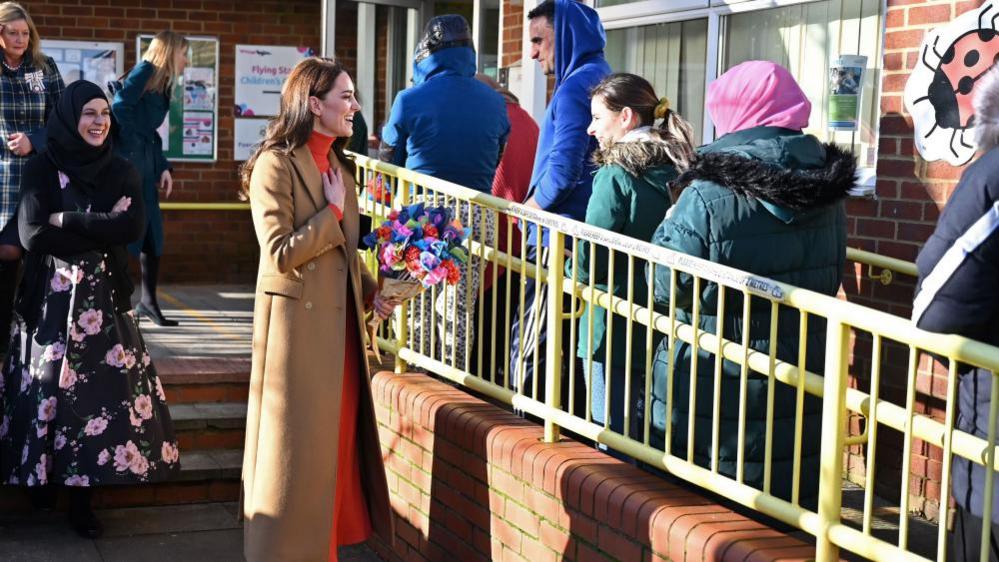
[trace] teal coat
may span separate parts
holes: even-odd
[[[619,143],[612,147],[595,153],[594,160],[600,167],[593,178],[593,191],[587,206],[585,223],[646,242],[650,241],[657,226],[672,203],[667,184],[677,177],[677,172],[662,143],[645,136],[646,140]],[[591,282],[590,272],[592,264],[594,287],[624,299],[628,297],[628,255],[615,252],[613,273],[608,276],[609,258],[605,248],[597,248],[591,265],[590,244],[580,240],[575,256],[576,268],[570,260],[566,265],[566,275],[571,279],[575,268],[577,281],[585,284]],[[593,361],[607,363],[607,311],[601,307],[587,305],[578,325],[577,355],[584,360],[592,357]],[[661,339],[661,334],[654,334],[652,346],[647,345],[647,332],[643,324],[633,323],[632,343],[630,350],[632,373],[645,373],[646,359]],[[615,314],[611,342],[611,366],[624,370],[629,352],[627,337],[627,319]],[[645,260],[635,259],[633,269],[633,295],[636,306],[648,306],[648,287],[645,277]]]
[[[132,69],[123,82],[122,88],[115,92],[112,109],[116,122],[120,129],[115,136],[115,147],[118,153],[132,163],[139,172],[142,182],[142,192],[145,204],[147,232],[141,239],[128,247],[133,254],[139,254],[146,236],[151,236],[155,255],[162,255],[164,234],[158,196],[159,179],[163,171],[171,168],[163,153],[162,139],[157,131],[169,111],[169,98],[160,92],[144,91],[146,84],[152,77],[156,67],[147,61],[142,61]]]
[[[830,296],[837,293],[845,263],[846,229],[843,199],[854,182],[855,163],[853,156],[801,132],[771,127],[759,127],[731,133],[702,148],[697,162],[675,184],[682,191],[673,210],[657,230],[652,241],[658,245]],[[795,389],[778,382],[774,395],[772,493],[786,499],[791,498],[794,440]],[[768,383],[765,376],[750,373],[747,391],[745,483],[760,489],[763,485]],[[675,298],[678,321],[692,322],[692,299],[700,298],[700,330],[717,333],[718,286],[705,283],[699,295],[693,294],[692,276],[680,274],[675,295],[670,294],[670,269],[655,268],[655,300],[664,307]],[[722,367],[719,472],[731,477],[736,474],[740,367],[726,360]],[[702,349],[699,353],[694,441],[695,463],[710,467],[715,355]],[[686,458],[692,347],[682,341],[675,346],[672,417],[672,454]],[[807,396],[802,443],[801,502],[813,506],[817,498],[819,439],[821,401]],[[651,412],[653,431],[660,446],[664,438],[668,354],[665,339],[656,352]],[[796,364],[798,360],[798,314],[785,308],[780,311],[777,334],[777,358]],[[770,302],[754,298],[749,342],[753,349],[767,353],[770,346]],[[825,324],[810,317],[807,335],[807,369],[819,373],[823,372]],[[726,293],[725,338],[739,343],[743,335],[741,294]]]

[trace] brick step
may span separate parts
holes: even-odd
[[[238,501],[239,496],[242,456],[242,449],[221,449],[217,450],[181,452],[181,472],[177,479],[169,482],[145,485],[105,487],[95,489],[94,506],[101,508],[116,508],[203,503],[225,501]],[[0,487],[0,512],[11,511],[26,511],[31,509],[26,490],[16,487]],[[66,509],[66,497],[61,497],[59,509]]]
[[[198,359],[184,358],[153,358],[169,404],[178,404],[236,402],[247,402],[250,373],[250,358],[225,359],[211,358]]]
[[[179,445],[182,452],[216,449],[236,449],[242,447],[245,437],[245,433],[247,406],[246,402],[204,402],[202,403],[169,403],[170,414],[176,431]]]

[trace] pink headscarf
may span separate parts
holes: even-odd
[[[808,126],[811,104],[789,71],[780,65],[766,61],[747,61],[736,66],[726,72],[709,85],[706,105],[716,129],[717,136],[758,126],[772,126],[800,130]]]

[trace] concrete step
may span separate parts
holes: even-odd
[[[181,451],[181,471],[177,479],[169,482],[144,485],[95,488],[94,505],[101,508],[117,508],[239,501],[242,449],[220,449],[203,451]],[[0,486],[0,513],[8,510],[21,511],[30,511],[30,504],[25,488]],[[59,508],[64,510],[66,498],[62,498]]]
[[[245,436],[245,430],[247,406],[246,402],[204,402],[200,403],[169,403],[169,408],[181,451],[196,451],[214,449],[233,449],[242,447]]]

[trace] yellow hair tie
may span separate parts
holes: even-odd
[[[670,103],[667,97],[662,97],[659,101],[655,108],[655,119],[661,119],[665,118],[667,114],[670,109]]]

